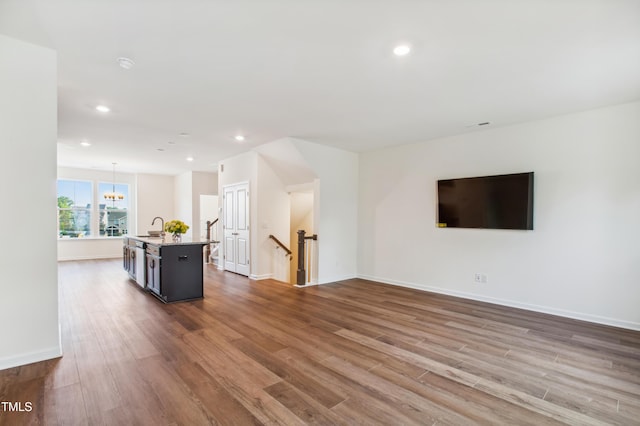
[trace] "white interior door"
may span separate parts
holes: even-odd
[[[224,253],[224,266],[225,270],[235,272],[242,275],[249,276],[250,272],[249,229],[249,187],[248,183],[243,183],[224,187],[223,192],[223,204],[224,208],[223,215]]]

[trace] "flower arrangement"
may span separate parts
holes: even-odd
[[[189,228],[190,227],[183,222],[179,220],[171,220],[165,224],[165,231],[171,233],[175,236],[181,234],[186,233]]]

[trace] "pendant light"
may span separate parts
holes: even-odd
[[[115,201],[119,201],[124,199],[124,195],[119,193],[116,193],[115,188],[115,168],[117,163],[113,162],[115,163],[112,163],[113,167],[112,191],[113,192],[108,192],[104,194],[104,199],[112,201],[113,204],[115,204]]]

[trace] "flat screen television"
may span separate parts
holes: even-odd
[[[533,230],[533,202],[534,172],[476,177],[442,180],[438,180],[437,185],[438,200],[437,225],[443,228],[475,228],[498,229]]]

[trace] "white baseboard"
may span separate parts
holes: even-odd
[[[120,254],[121,255],[116,255],[88,256],[84,256],[64,257],[60,257],[56,260],[58,261],[66,261],[87,260],[92,260],[113,259],[122,259],[122,255]]]
[[[61,357],[62,353],[61,346],[48,348],[41,351],[37,351],[4,358],[0,359],[0,370],[11,368],[33,363]]]
[[[304,285],[299,285],[297,284],[293,285],[294,287],[299,288],[303,288],[310,287],[314,286],[323,285],[323,284],[319,284],[318,282],[311,282]],[[325,283],[325,284],[329,284],[330,283]]]
[[[354,274],[355,275],[349,275],[332,277],[328,278],[323,277],[323,280],[320,282],[315,283],[319,285],[335,283],[336,282],[341,281],[358,278],[358,276]]]
[[[590,314],[537,305],[529,304],[506,299],[495,298],[471,293],[462,292],[408,282],[401,281],[360,274],[357,278],[403,287],[463,298],[472,300],[485,302],[537,312],[555,315],[568,318],[633,330],[640,331],[640,323]]]
[[[249,279],[254,280],[260,280],[271,279],[273,278],[273,274],[265,274],[259,275],[251,274],[249,277]]]

